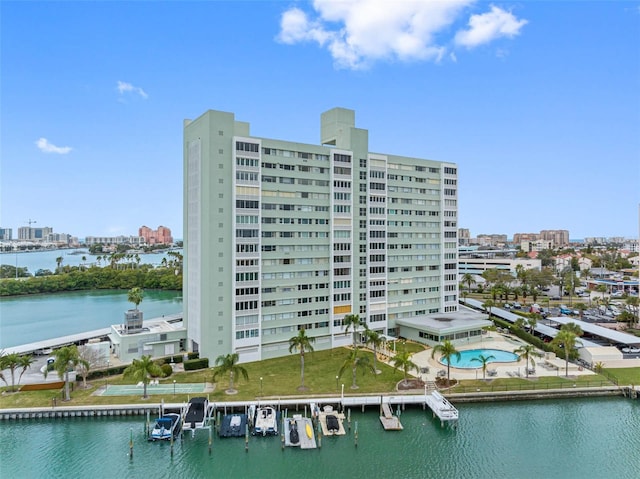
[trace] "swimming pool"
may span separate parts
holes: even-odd
[[[486,363],[503,362],[513,362],[518,360],[518,355],[508,351],[493,349],[473,349],[460,351],[460,356],[459,360],[455,355],[451,357],[451,366],[459,368],[463,368],[474,369],[482,367],[482,363],[478,361],[473,361],[472,358],[479,358],[480,354],[485,357],[494,356]],[[439,359],[440,363],[446,366],[447,362],[444,357]]]

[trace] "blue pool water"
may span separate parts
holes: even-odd
[[[518,360],[518,355],[511,352],[494,349],[473,349],[460,351],[460,356],[459,360],[456,356],[451,356],[451,366],[459,368],[469,368],[473,369],[482,367],[482,363],[478,361],[473,361],[472,358],[479,358],[480,354],[485,357],[494,356],[486,363],[501,362],[513,362]],[[442,364],[447,365],[447,361],[443,358],[439,359]]]

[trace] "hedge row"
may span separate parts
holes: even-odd
[[[198,359],[191,359],[184,362],[184,367],[185,371],[189,371],[207,368],[209,367],[209,362],[208,358],[202,358]]]

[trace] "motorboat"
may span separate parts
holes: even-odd
[[[162,416],[157,419],[151,432],[149,438],[151,441],[175,439],[180,433],[182,426],[182,420],[180,414],[169,413]]]
[[[326,420],[327,430],[334,433],[340,430],[338,418],[336,415],[331,414],[327,414],[326,416]]]
[[[264,407],[259,407],[256,409],[253,432],[254,435],[260,435],[264,436],[269,435],[278,435],[278,430],[277,413],[274,407],[266,406]]]
[[[183,426],[182,426],[185,431],[190,430],[194,434],[197,429],[203,429],[209,427],[207,423],[209,419],[210,409],[208,399],[205,397],[195,397],[190,400],[184,414]]]
[[[240,437],[245,436],[247,427],[247,414],[231,414],[223,416],[220,427],[219,433],[220,437]]]

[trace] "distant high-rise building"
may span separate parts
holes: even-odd
[[[141,226],[139,229],[139,236],[142,237],[147,245],[173,244],[173,240],[170,229],[160,225],[156,231],[146,226]]]
[[[485,246],[504,246],[507,242],[507,234],[479,234],[476,239],[478,244]]]
[[[542,230],[540,233],[540,239],[547,241],[552,241],[555,248],[561,247],[569,245],[569,230]]]
[[[12,240],[12,229],[10,228],[0,228],[0,240]]]
[[[513,237],[513,243],[517,245],[522,243],[523,242],[535,242],[539,240],[540,238],[540,234],[534,233],[515,233]]]
[[[190,350],[199,351],[202,357],[215,358],[223,354],[238,353],[242,362],[289,355],[289,340],[302,329],[315,340],[316,350],[350,344],[343,320],[354,313],[372,330],[396,336],[404,327],[422,328],[430,314],[456,313],[458,308],[457,241],[457,168],[455,164],[369,151],[368,131],[355,127],[355,111],[337,108],[321,114],[321,146],[251,136],[248,123],[236,121],[232,113],[209,110],[194,121],[184,121],[184,311]]]
[[[18,239],[23,240],[30,241],[28,240],[42,241],[46,240],[47,236],[53,232],[53,228],[49,227],[32,227],[27,226],[18,228]]]
[[[460,246],[468,246],[470,243],[470,230],[466,228],[458,228],[458,241]]]

